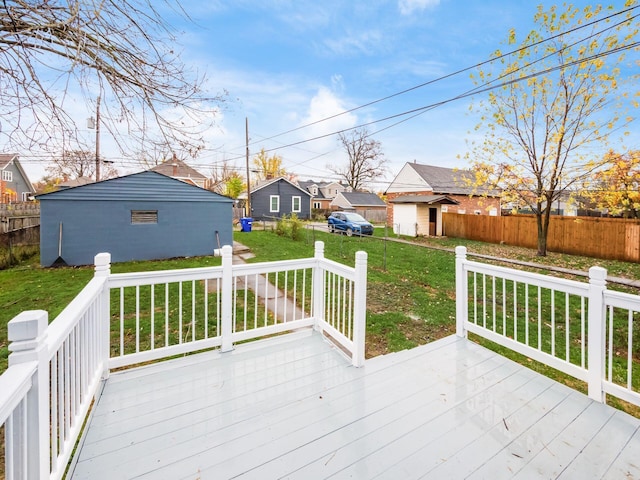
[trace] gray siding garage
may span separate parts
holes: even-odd
[[[211,255],[219,245],[232,245],[232,199],[154,172],[148,171],[41,195],[37,197],[41,205],[41,266],[51,266],[60,256],[67,265],[92,264],[97,253],[110,252],[113,262],[192,256]]]

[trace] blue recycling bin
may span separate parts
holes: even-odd
[[[244,232],[251,232],[253,219],[250,217],[242,217],[241,219],[240,217],[241,231]]]

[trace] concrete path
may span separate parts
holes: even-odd
[[[256,280],[252,274],[247,286],[243,277],[237,277],[236,282],[236,286],[238,290],[248,289],[254,293],[258,298],[261,305],[266,305],[267,310],[273,314],[279,322],[287,322],[300,319],[305,318],[305,312],[293,303],[292,299],[286,297],[284,292],[268,282],[263,275],[259,275]],[[233,246],[233,264],[241,264],[246,263],[246,259],[252,258],[254,256],[246,246],[234,241]]]

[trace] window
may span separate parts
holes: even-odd
[[[448,211],[448,206],[446,205],[442,205],[441,209],[442,213],[447,213]]]
[[[13,181],[12,176],[12,171],[3,170],[2,173],[2,180],[7,182],[11,182]]]
[[[279,205],[280,199],[279,195],[271,195],[270,198],[270,212],[279,212],[280,210]]]
[[[25,202],[29,201],[30,193],[31,192],[22,192],[21,194],[21,198],[23,202]]]
[[[299,196],[293,196],[292,199],[292,212],[296,212],[296,213],[301,211],[301,197]]]
[[[158,224],[158,210],[131,210],[131,224]]]
[[[321,207],[321,202],[313,202],[313,208],[316,209],[320,209]]]

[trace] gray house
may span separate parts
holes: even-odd
[[[0,203],[12,203],[28,201],[31,196],[35,194],[35,190],[19,162],[17,154],[0,154]]]
[[[251,194],[251,216],[257,220],[266,220],[290,215],[294,213],[301,219],[309,219],[311,215],[311,193],[300,187],[294,184],[284,177],[279,177],[268,181],[253,187]]]
[[[219,246],[232,244],[232,199],[220,195],[155,172],[147,171],[40,195],[36,197],[41,203],[41,266],[51,266],[60,256],[67,265],[83,265],[93,263],[96,253],[109,252],[114,262],[155,259],[189,256],[211,255]]]

